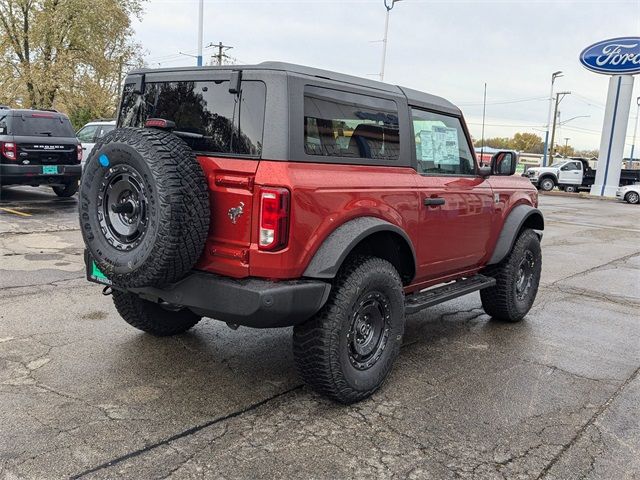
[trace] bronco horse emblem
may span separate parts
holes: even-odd
[[[239,217],[244,213],[243,209],[245,205],[242,201],[237,207],[233,207],[229,209],[228,214],[228,216],[233,224],[236,224]]]

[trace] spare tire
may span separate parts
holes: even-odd
[[[209,229],[210,211],[207,180],[193,152],[185,142],[171,133],[149,129],[126,128],[113,130],[97,143],[86,163],[80,186],[79,203],[80,228],[87,248],[100,269],[115,285],[129,288],[167,285],[177,281],[190,271],[202,254]]]

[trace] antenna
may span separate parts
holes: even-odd
[[[484,155],[483,157],[484,150],[484,146],[485,124],[486,107],[487,89],[487,84],[485,81],[484,85],[483,108],[482,128],[481,139],[481,161],[483,165],[484,163]]]

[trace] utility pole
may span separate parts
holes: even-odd
[[[384,5],[386,9],[385,28],[384,36],[383,41],[383,48],[382,61],[380,75],[380,81],[384,81],[386,58],[387,49],[388,33],[389,22],[390,12],[393,8],[396,3],[402,0],[384,0]],[[387,4],[390,1],[391,5]]]
[[[554,115],[553,116],[553,126],[552,130],[551,141],[549,151],[549,165],[553,165],[553,157],[555,137],[557,123],[558,109],[560,103],[565,96],[572,92],[558,92],[556,95]]]
[[[208,46],[212,46],[218,49],[218,53],[213,55],[212,56],[212,65],[216,65],[221,66],[223,65],[223,61],[225,58],[229,58],[224,52],[228,50],[234,48],[231,46],[227,46],[220,42],[216,45],[212,44]]]
[[[198,31],[198,45],[197,64],[198,68],[203,66],[203,20],[204,4],[204,0],[199,0],[199,8]]]
[[[543,157],[542,166],[547,166],[547,158],[549,143],[549,131],[551,122],[551,118],[553,108],[554,84],[556,79],[563,76],[563,71],[557,71],[552,74],[551,83],[551,89],[549,97],[549,107],[548,116],[546,128]]]

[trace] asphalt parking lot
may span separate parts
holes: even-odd
[[[126,326],[99,287],[84,281],[81,238],[76,222],[76,199],[62,200],[45,189],[3,188],[0,220],[0,478],[380,478],[490,478],[607,479],[640,478],[640,207],[575,197],[543,196],[540,204],[548,223],[543,242],[543,283],[534,308],[522,324],[493,323],[482,311],[477,293],[411,316],[401,356],[388,382],[373,398],[350,407],[333,404],[303,387],[292,362],[290,330],[233,330],[208,318],[186,335],[160,340]]]

